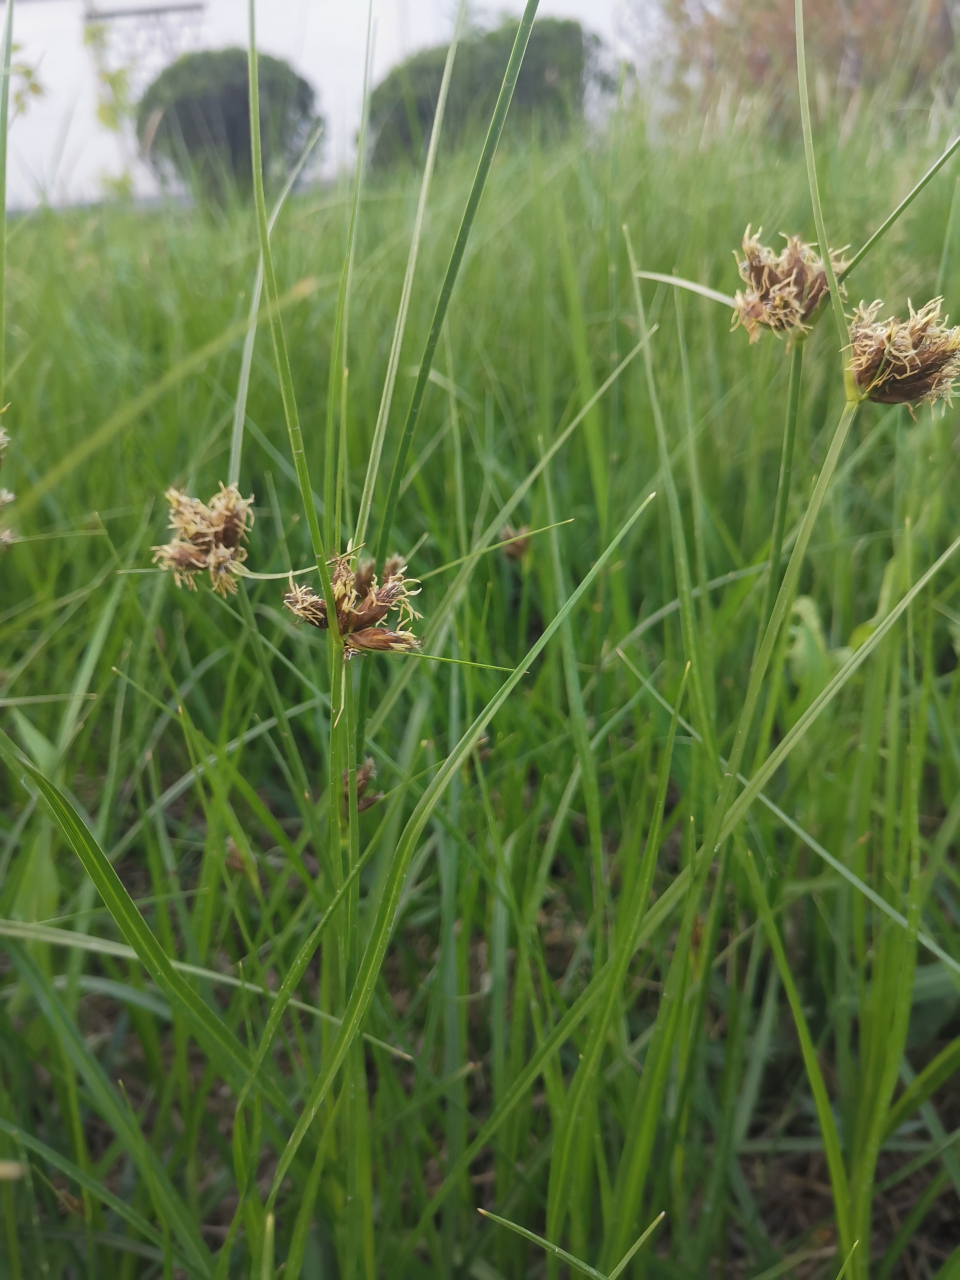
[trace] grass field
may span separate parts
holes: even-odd
[[[372,554],[389,511],[389,544],[418,580],[422,654],[344,652],[283,608],[287,574],[355,540],[420,192],[419,174],[376,181],[361,192],[347,289],[353,185],[290,196],[271,237],[278,303],[268,276],[245,397],[239,489],[256,497],[247,568],[236,595],[178,589],[150,550],[167,539],[167,486],[207,499],[228,476],[259,242],[254,213],[115,207],[31,214],[8,223],[4,484],[18,495],[1,513],[20,538],[0,555],[0,1161],[0,1277],[504,1278],[573,1274],[573,1264],[475,1212],[478,1206],[559,1245],[591,1276],[894,1277],[958,1277],[960,1066],[960,674],[960,489],[956,411],[846,403],[840,342],[829,307],[805,345],[782,554],[769,566],[793,353],[769,332],[751,346],[721,302],[632,276],[630,261],[732,295],[745,224],[817,239],[802,141],[774,143],[757,116],[656,130],[626,107],[603,134],[543,151],[514,141],[497,154],[469,242],[393,506],[388,487],[423,349],[480,150],[440,158],[432,183],[364,544]],[[862,246],[957,131],[951,116],[863,105],[815,134],[823,210],[831,245]],[[849,306],[879,297],[898,315],[940,293],[960,310],[960,161],[949,161],[846,280]],[[290,391],[295,393],[317,520],[311,531],[289,445]],[[279,373],[267,312],[281,320],[292,378]],[[356,766],[370,756],[378,775],[358,797]],[[661,1212],[665,1215],[623,1270],[620,1261]]]

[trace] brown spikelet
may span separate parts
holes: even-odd
[[[339,556],[330,561],[331,581],[337,616],[337,623],[348,656],[363,651],[411,652],[418,647],[417,638],[405,628],[405,622],[419,617],[410,601],[418,592],[416,581],[405,577],[406,563],[399,557],[392,557],[385,563],[383,583],[379,583],[371,560],[363,561],[356,570],[351,569],[350,556]],[[321,629],[329,628],[325,599],[308,586],[292,585],[284,597],[284,605],[299,619]],[[391,612],[398,613],[396,629],[391,631],[383,625]]]
[[[743,260],[737,259],[739,273],[748,288],[735,294],[733,328],[744,327],[751,343],[757,341],[762,326],[778,333],[805,334],[814,313],[828,294],[827,277],[823,262],[815,247],[796,236],[785,237],[787,244],[778,254],[759,240],[762,228],[754,236],[748,225],[742,241]],[[835,273],[841,273],[846,265],[839,251],[830,251]]]
[[[518,562],[522,560],[529,549],[531,540],[529,534],[529,527],[525,524],[516,529],[508,523],[500,531],[498,537],[501,542],[506,543],[500,550],[506,559]]]
[[[368,793],[369,785],[377,776],[376,764],[372,757],[367,757],[362,765],[357,769],[356,778],[357,806],[358,812],[363,812],[371,807],[383,798],[383,792]],[[349,802],[349,781],[348,772],[344,769],[343,776],[343,789],[345,804]]]
[[[876,322],[882,303],[879,299],[868,305],[861,302],[851,321],[851,366],[859,389],[866,398],[885,404],[949,401],[955,383],[960,374],[960,327],[948,328],[946,317],[940,315],[943,298],[937,297],[916,311],[909,302],[910,317],[905,322],[893,317]]]
[[[223,596],[236,591],[236,576],[248,553],[242,545],[254,520],[252,510],[253,496],[243,499],[235,486],[226,487],[221,483],[219,491],[207,504],[172,486],[164,494],[171,508],[169,525],[176,535],[170,543],[154,547],[154,562],[172,571],[176,584],[196,590],[194,575],[207,571],[214,591]]]

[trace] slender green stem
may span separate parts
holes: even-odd
[[[258,263],[248,317],[248,325],[243,348],[231,439],[227,478],[227,485],[239,485],[241,459],[247,400],[263,285],[263,262],[261,257]],[[312,131],[275,204],[268,222],[268,235],[272,232],[284,204],[323,132],[322,123]]]
[[[504,76],[501,88],[440,293],[421,360],[415,385],[393,469],[377,546],[377,562],[385,557],[392,529],[400,487],[413,434],[419,418],[435,354],[453,291],[489,172],[503,129],[538,6],[540,0],[527,0]]]
[[[355,536],[356,544],[362,544],[364,540],[391,407],[421,240],[423,225],[454,62],[466,11],[466,0],[460,0],[445,63],[426,156],[401,294],[379,407],[373,435],[358,515]]]
[[[342,268],[329,371],[325,437],[324,487],[324,533],[328,547],[339,549],[341,534],[341,505],[340,470],[346,477],[348,470],[345,452],[348,376],[349,304],[358,229],[369,116],[369,78],[372,43],[372,0],[368,5],[361,120],[355,169],[353,197],[348,233],[347,253]],[[336,432],[337,389],[340,393],[341,445],[338,468]]]
[[[837,328],[841,351],[847,352],[849,336],[837,279],[831,256],[823,215],[816,167],[806,70],[803,18],[803,0],[795,0],[795,14],[798,80],[804,148],[810,194],[821,255],[829,287],[830,300]],[[844,380],[848,399],[856,399],[856,390],[849,364],[849,357],[844,355]]]
[[[960,135],[957,136],[928,170],[877,230],[853,256],[839,276],[840,283],[847,277],[898,219],[942,167],[956,152],[960,146]]]
[[[802,370],[804,344],[801,340],[795,342],[792,350],[789,376],[788,401],[769,558],[769,569],[760,616],[760,635],[764,632],[769,619],[780,583],[780,567],[790,492]]]
[[[9,122],[9,91],[14,5],[14,0],[8,0],[3,36],[2,69],[2,81],[0,85],[0,408],[4,401],[5,379],[5,331],[6,221],[7,145]]]
[[[256,215],[268,302],[271,306],[270,323],[286,424],[312,546],[322,584],[329,622],[329,634],[335,644],[342,644],[336,620],[336,609],[329,568],[314,503],[282,320],[278,308],[279,293],[270,244],[262,168],[258,73],[255,28],[255,0],[249,0],[249,38],[248,61],[252,167]]]
[[[527,0],[504,76],[501,88],[440,293],[421,360],[415,385],[394,465],[376,549],[376,560],[380,564],[386,556],[408,452],[421,410],[436,350],[450,301],[495,152],[502,132],[537,9],[540,0]],[[357,757],[364,751],[367,710],[369,704],[370,670],[368,664],[362,671],[357,716]],[[368,481],[365,485],[358,522],[358,537],[365,528],[372,492],[372,474],[368,467]],[[376,433],[386,430],[385,404],[381,404],[375,436],[375,447],[382,447],[382,437]],[[400,358],[395,333],[396,359]],[[412,264],[408,264],[408,274],[412,277]]]

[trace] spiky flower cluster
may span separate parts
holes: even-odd
[[[165,496],[171,507],[169,525],[176,535],[170,543],[153,548],[154,562],[171,571],[178,586],[185,585],[192,590],[196,589],[195,575],[208,571],[213,590],[223,596],[236,591],[236,576],[248,553],[242,545],[254,520],[252,510],[253,496],[243,499],[235,486],[224,487],[221,483],[219,492],[205,503],[174,487],[167,490]]]
[[[916,311],[909,302],[910,317],[905,322],[893,317],[877,322],[882,303],[879,299],[868,305],[861,302],[851,321],[851,366],[859,389],[866,398],[884,404],[949,401],[955,382],[960,375],[960,327],[948,328],[946,316],[941,319],[942,298],[937,297]]]
[[[747,288],[736,293],[733,327],[744,326],[751,343],[757,341],[762,326],[778,333],[804,334],[809,330],[811,317],[828,293],[828,282],[823,262],[814,247],[795,236],[785,237],[787,243],[779,254],[759,241],[762,228],[754,236],[748,225],[742,240],[743,261],[738,258],[738,271]],[[840,274],[846,265],[838,251],[830,251],[835,273]]]
[[[401,557],[390,557],[383,566],[383,582],[378,584],[373,560],[362,561],[355,571],[351,566],[351,556],[337,556],[329,563],[339,632],[344,639],[347,656],[363,651],[409,652],[418,648],[419,640],[404,626],[405,622],[420,617],[410,604],[410,597],[419,593],[411,589],[417,583],[405,577],[406,566]],[[321,629],[329,628],[326,601],[309,587],[292,585],[284,597],[284,604],[297,618]],[[392,631],[383,625],[392,610],[398,613],[396,629]]]
[[[16,536],[12,529],[0,527],[0,546],[9,545],[16,541]],[[0,485],[0,510],[12,503],[15,499],[15,494]],[[2,465],[3,458],[9,443],[9,436],[4,429],[0,427],[0,465]]]

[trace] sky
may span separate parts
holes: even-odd
[[[129,172],[140,195],[155,190],[149,170],[138,160],[131,130],[119,136],[105,128],[97,119],[98,85],[93,57],[83,40],[85,11],[155,6],[158,0],[17,0],[14,23],[15,59],[31,67],[44,90],[13,123],[9,137],[8,204],[26,208],[45,200],[55,204],[95,201],[102,197],[111,179]],[[287,59],[314,87],[327,125],[323,164],[328,175],[351,161],[361,108],[368,0],[257,0],[257,33],[260,50]],[[151,28],[145,20],[116,19],[105,27],[112,33],[109,58],[140,67],[140,79],[185,49],[246,44],[248,0],[195,0],[195,11],[174,26]],[[446,41],[452,32],[457,0],[373,0],[373,84],[399,61],[420,48]],[[539,15],[574,18],[605,40],[614,53],[626,53],[632,0],[540,0]],[[469,5],[470,17],[490,25],[503,15],[521,13],[522,0],[475,1]]]

